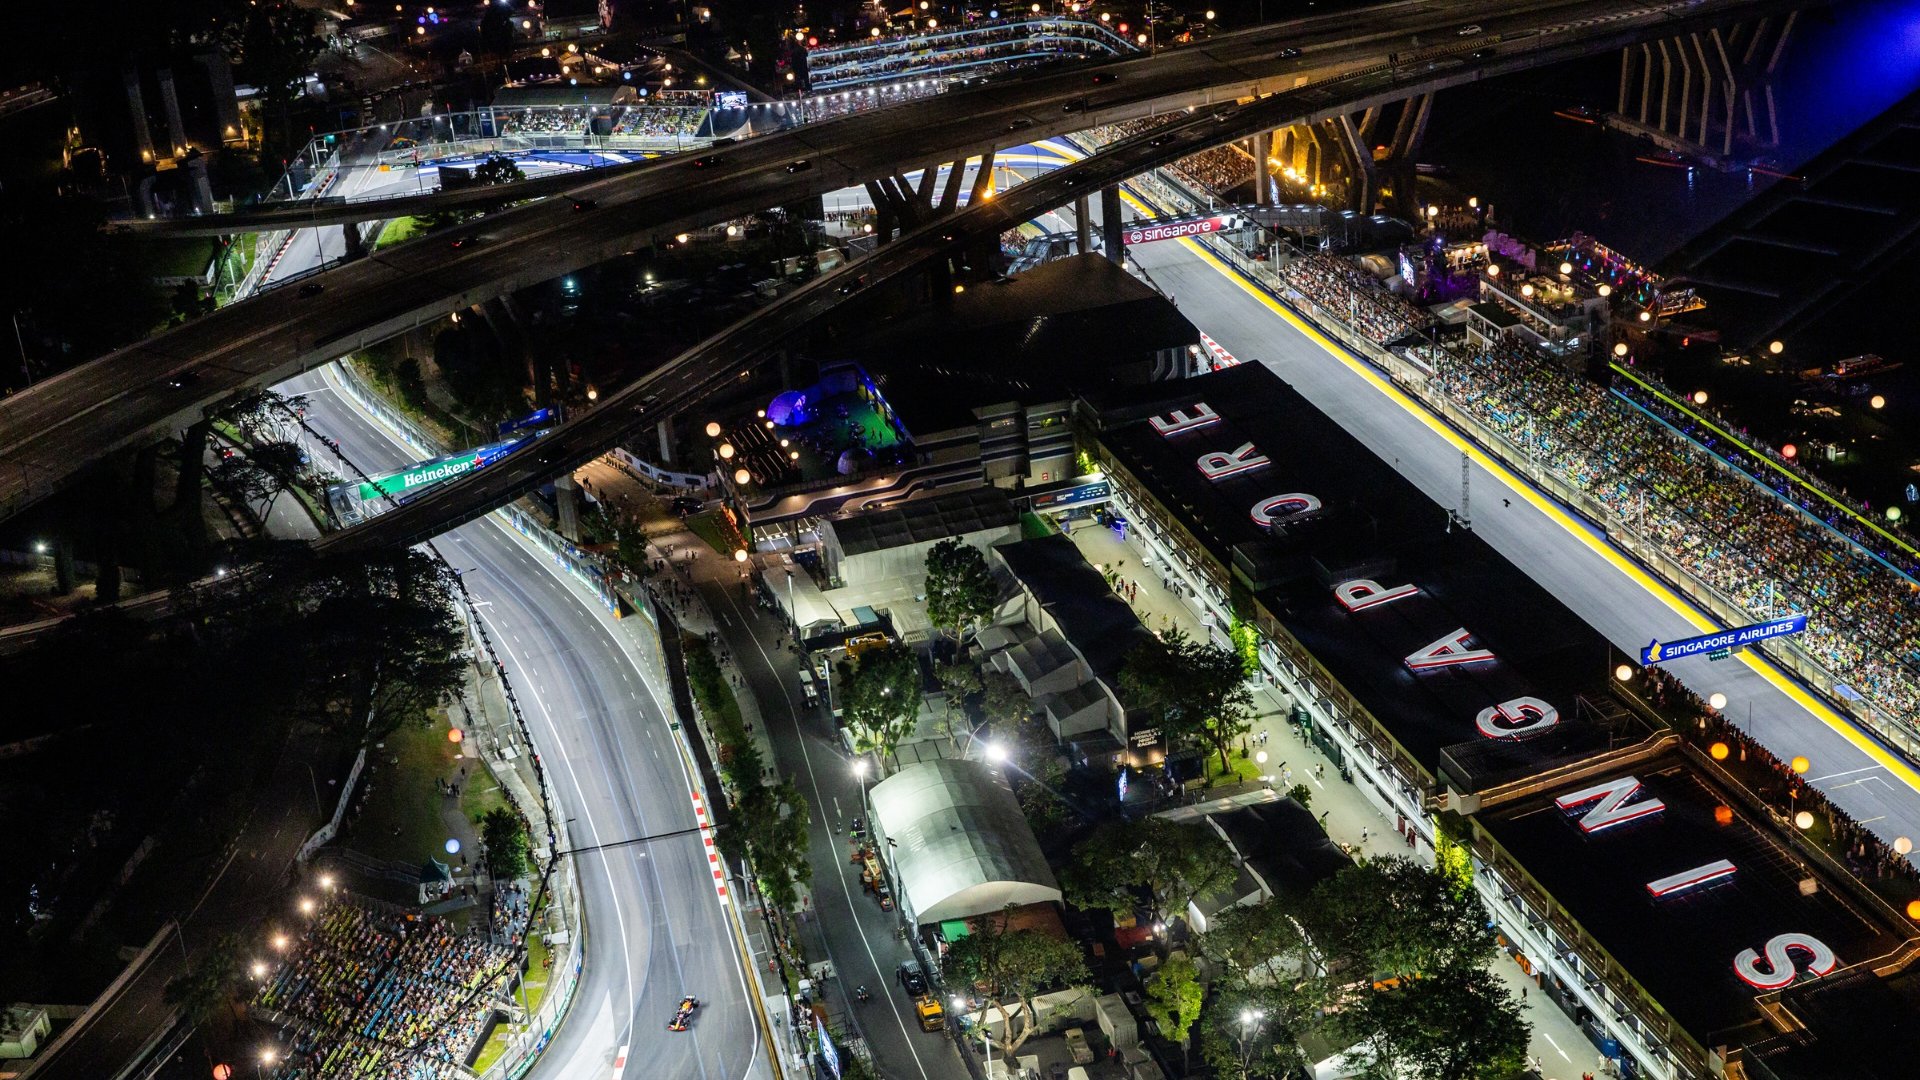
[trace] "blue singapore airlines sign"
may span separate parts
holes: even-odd
[[[1681,659],[1688,656],[1750,645],[1773,638],[1803,632],[1806,625],[1806,616],[1801,613],[1751,625],[1671,642],[1652,641],[1641,653],[1641,665],[1649,665]]]

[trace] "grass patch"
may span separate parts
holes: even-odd
[[[550,950],[541,936],[532,935],[528,944],[527,969],[522,978],[521,991],[511,995],[516,1004],[524,1003],[528,1016],[535,1015],[545,1001],[551,982],[551,971],[548,967]],[[487,1069],[497,1062],[511,1046],[514,1034],[512,1024],[498,1023],[480,1051],[473,1067],[475,1073],[484,1075]]]
[[[1206,775],[1210,783],[1219,784],[1231,784],[1256,781],[1260,779],[1261,773],[1260,766],[1247,755],[1239,752],[1231,752],[1229,756],[1229,769],[1222,771],[1218,753],[1209,753],[1206,757]]]
[[[1025,511],[1020,516],[1021,539],[1038,539],[1053,535],[1056,531],[1052,524],[1040,514],[1030,511]]]
[[[442,812],[446,800],[434,782],[457,773],[460,762],[457,750],[446,738],[447,724],[444,712],[436,709],[431,727],[408,726],[388,736],[383,745],[368,751],[372,790],[346,844],[369,856],[420,866],[430,857],[452,863],[444,848],[448,835]],[[482,768],[476,763],[469,770],[469,783]]]
[[[404,242],[424,231],[419,219],[410,215],[385,221],[372,246],[376,250]]]
[[[720,512],[716,510],[703,512],[688,517],[685,522],[687,528],[719,554],[730,555],[731,551],[727,527],[720,517]]]
[[[480,767],[470,768],[467,783],[462,789],[460,797],[461,812],[469,821],[477,823],[492,809],[509,807],[509,803],[505,792],[490,770]]]

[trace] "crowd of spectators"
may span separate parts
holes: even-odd
[[[1431,326],[1434,321],[1431,315],[1405,298],[1380,288],[1375,280],[1344,257],[1317,253],[1294,259],[1279,272],[1284,284],[1336,317],[1342,319],[1374,343],[1383,344]]]
[[[652,137],[691,137],[697,133],[707,114],[706,109],[669,106],[629,106],[620,109],[612,128],[612,134]]]
[[[282,1080],[323,1080],[333,1077],[439,1080],[455,1078],[485,1032],[495,996],[505,996],[516,951],[509,945],[489,941],[503,929],[519,940],[511,904],[502,927],[487,936],[457,931],[443,919],[381,908],[365,901],[346,898],[329,901],[310,922],[284,962],[265,979],[253,1003],[288,1018],[290,1046],[277,1075]]]
[[[528,107],[515,110],[496,110],[501,134],[586,134],[591,110],[584,106],[561,106],[557,107]]]
[[[944,87],[934,80],[864,88],[814,95],[805,98],[772,103],[765,106],[775,119],[792,123],[815,122],[887,106],[940,93]]]
[[[1249,181],[1256,175],[1256,164],[1251,154],[1237,142],[1206,149],[1182,159],[1167,167],[1176,177],[1195,190],[1226,198],[1234,188]],[[1171,113],[1095,127],[1090,133],[1092,140],[1100,147],[1159,128],[1175,118]]]
[[[1842,535],[1849,519],[1828,505],[1815,519],[1717,458],[1711,431],[1685,438],[1632,404],[1512,343],[1492,350],[1452,350],[1438,354],[1438,387],[1448,398],[1522,447],[1536,461],[1597,501],[1696,578],[1708,584],[1756,619],[1797,611],[1808,615],[1807,629],[1795,641],[1837,678],[1887,713],[1910,716],[1920,701],[1920,601],[1909,582]]]

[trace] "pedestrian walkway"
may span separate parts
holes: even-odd
[[[1281,793],[1302,782],[1311,790],[1311,808],[1331,838],[1354,856],[1410,855],[1427,860],[1431,853],[1423,848],[1416,852],[1396,829],[1397,823],[1379,810],[1352,782],[1343,781],[1321,751],[1307,742],[1289,720],[1291,697],[1263,681],[1254,693],[1257,716],[1245,741],[1256,756],[1264,752],[1263,773]],[[1184,595],[1184,583],[1161,576],[1166,568],[1153,564],[1131,529],[1125,540],[1115,530],[1088,520],[1074,522],[1070,537],[1091,564],[1116,572],[1120,596],[1127,599],[1144,625],[1158,634],[1175,627],[1197,640],[1228,645],[1226,633],[1197,602]],[[1586,1036],[1512,960],[1503,956],[1495,959],[1494,971],[1517,997],[1526,986],[1526,1015],[1534,1028],[1530,1057],[1539,1059],[1543,1080],[1578,1080],[1583,1072],[1595,1071],[1597,1054]]]

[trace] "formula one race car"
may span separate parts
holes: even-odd
[[[674,1016],[667,1026],[670,1031],[687,1031],[692,1014],[699,1006],[700,1002],[693,996],[689,995],[683,998]]]

